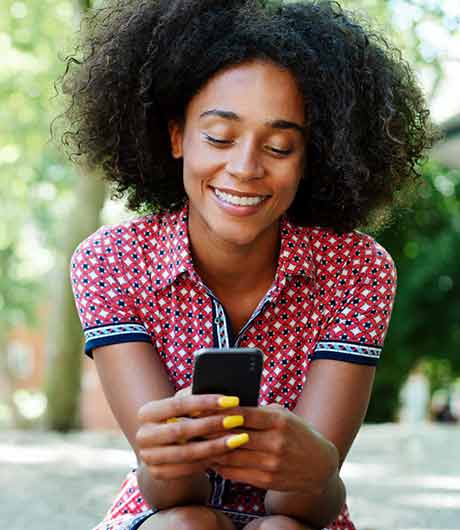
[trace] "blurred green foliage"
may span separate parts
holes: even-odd
[[[74,4],[69,0],[32,0],[28,2],[3,0],[0,21],[0,55],[2,62],[0,73],[0,199],[2,206],[0,221],[0,358],[5,354],[8,329],[23,323],[32,324],[38,307],[49,302],[48,297],[51,272],[62,259],[68,227],[67,215],[73,203],[77,176],[72,167],[48,140],[50,122],[60,111],[54,96],[53,82],[63,71],[62,57],[70,50],[75,25]],[[396,222],[375,237],[392,253],[398,269],[398,294],[381,364],[378,369],[373,397],[368,415],[370,421],[387,421],[393,418],[397,404],[399,387],[416,359],[424,357],[435,388],[460,370],[453,362],[460,342],[460,287],[458,265],[460,257],[460,172],[445,170],[431,161],[424,169],[425,185],[419,190],[413,209],[395,211]],[[450,2],[437,2],[430,0],[346,0],[344,6],[359,9],[378,21],[380,25],[403,50],[406,57],[419,73],[432,80],[428,96],[434,95],[444,74],[445,50],[437,48],[423,38],[432,27],[444,34],[458,35],[459,17],[453,13]]]
[[[52,270],[66,229],[60,225],[60,219],[71,201],[75,176],[73,170],[48,142],[50,122],[57,109],[50,102],[54,93],[53,80],[62,72],[62,64],[58,59],[58,52],[67,46],[66,40],[72,31],[72,4],[66,0],[59,2],[49,0],[26,2],[3,0],[0,21],[0,55],[2,62],[0,73],[0,195],[2,210],[0,221],[0,349],[4,351],[4,335],[10,327],[23,322],[33,323],[37,301],[46,301],[45,277]]]
[[[431,161],[424,168],[425,185],[419,190],[412,210],[395,212],[395,222],[376,238],[390,252],[396,264],[398,273],[398,289],[392,318],[376,380],[368,416],[368,420],[381,421],[391,419],[398,404],[398,389],[418,358],[424,358],[429,366],[427,370],[434,389],[455,375],[460,375],[460,367],[456,361],[460,342],[460,171],[448,171]]]

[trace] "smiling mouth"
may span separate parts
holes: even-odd
[[[229,204],[236,206],[255,206],[260,204],[270,196],[264,195],[249,196],[241,195],[235,195],[228,192],[225,192],[216,188],[212,188],[215,195],[221,200]]]

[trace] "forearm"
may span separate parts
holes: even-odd
[[[344,484],[339,476],[337,471],[334,475],[328,482],[326,488],[320,493],[315,494],[298,492],[287,492],[268,490],[265,499],[265,508],[268,514],[277,514],[290,516],[296,518],[314,528],[323,528],[338,516],[345,502],[346,492]]]
[[[140,490],[145,500],[152,506],[163,509],[180,505],[191,504],[205,504],[210,495],[211,485],[205,472],[178,479],[170,480],[163,480],[153,479],[150,474],[147,467],[142,462],[137,470],[137,477]]]
[[[268,490],[265,499],[265,507],[267,512],[273,514],[287,515],[298,519],[313,528],[322,528],[326,526],[338,516],[345,501],[346,494],[344,485],[339,475],[340,464],[338,451],[335,445],[315,431],[310,430],[311,444],[309,453],[311,457],[298,464],[307,466],[305,473],[306,479],[302,486],[297,480],[296,487],[291,491],[282,491]]]

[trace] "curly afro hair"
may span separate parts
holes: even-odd
[[[118,195],[127,194],[130,208],[156,211],[179,208],[185,197],[182,176],[182,160],[173,160],[167,124],[170,119],[182,120],[188,102],[211,77],[221,69],[255,59],[268,60],[290,70],[303,90],[310,131],[307,137],[305,174],[288,214],[297,224],[328,227],[340,233],[368,224],[372,214],[393,203],[397,192],[418,181],[420,174],[420,162],[436,137],[423,96],[409,65],[402,59],[399,50],[354,14],[343,10],[338,3],[329,1],[285,2],[281,0],[115,0],[86,16],[75,54],[67,58],[67,68],[60,81],[63,92],[71,100],[61,117],[68,124],[60,139],[72,158],[90,168],[102,168],[105,178],[114,183]]]

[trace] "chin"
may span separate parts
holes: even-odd
[[[233,244],[239,246],[247,246],[254,242],[254,241],[260,234],[261,230],[252,230],[247,227],[237,226],[229,226],[228,224],[225,226],[216,226],[213,231],[219,238],[228,243]]]
[[[254,217],[252,219],[246,218],[236,218],[231,216],[219,214],[221,215],[209,217],[207,224],[212,233],[219,239],[228,243],[232,243],[239,246],[245,246],[250,245],[256,241],[267,229],[266,220]]]

